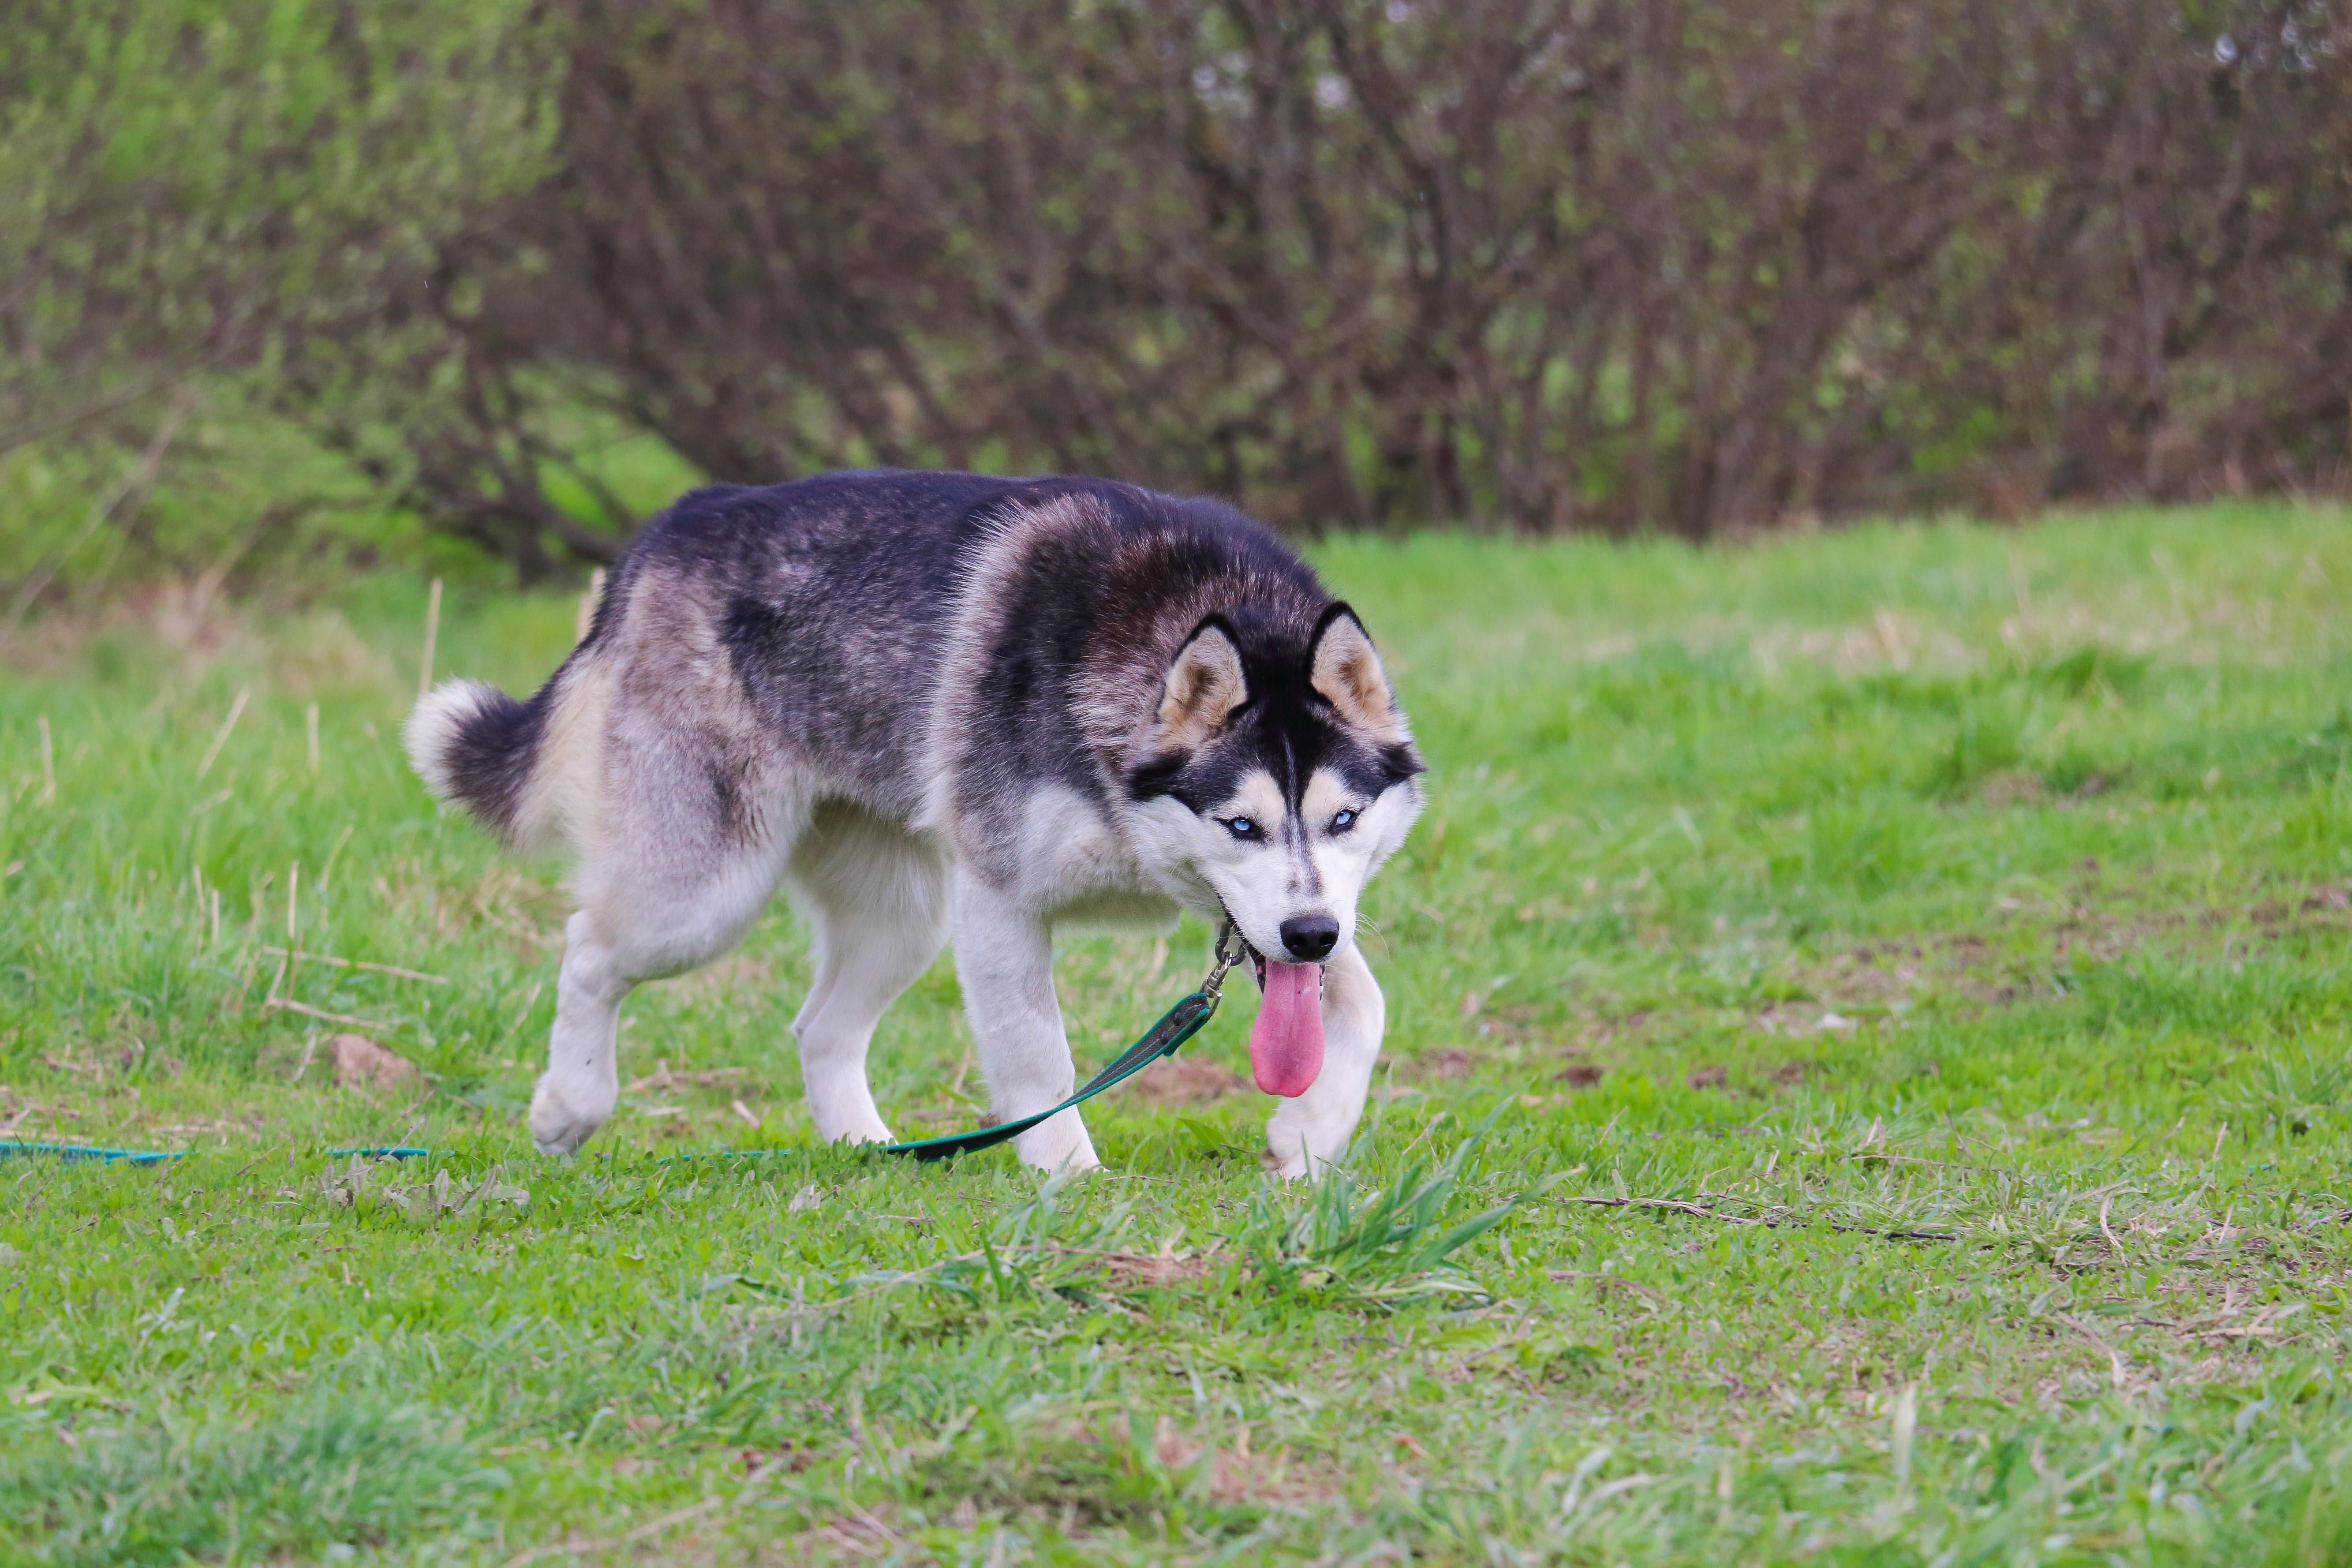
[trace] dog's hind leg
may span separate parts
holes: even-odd
[[[1008,1121],[1038,1112],[1068,1097],[1075,1086],[1075,1068],[1054,990],[1050,923],[965,868],[952,874],[950,919],[959,975],[995,1115]],[[1025,1163],[1048,1171],[1088,1169],[1100,1163],[1079,1113],[1073,1108],[1015,1137],[1014,1147]]]
[[[815,924],[817,977],[794,1023],[808,1102],[820,1137],[828,1141],[887,1142],[892,1137],[872,1098],[866,1065],[873,1032],[887,1007],[935,959],[945,942],[946,863],[936,844],[842,802],[821,805],[789,861],[788,875]]]
[[[1327,966],[1322,1004],[1326,1045],[1323,1069],[1305,1094],[1282,1101],[1268,1125],[1266,1160],[1272,1169],[1288,1179],[1317,1174],[1343,1155],[1360,1119],[1384,1032],[1384,998],[1359,948],[1351,945]]]
[[[577,879],[583,905],[568,921],[548,1066],[536,1089],[528,1120],[541,1153],[570,1154],[610,1117],[618,1100],[617,1028],[620,1005],[638,983],[693,969],[730,950],[768,902],[804,809],[772,791],[764,808],[747,815],[696,795],[690,785],[705,777],[677,756],[640,755],[612,775],[635,784],[631,794],[603,802],[604,831],[583,856]]]

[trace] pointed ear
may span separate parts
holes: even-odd
[[[1189,750],[1200,745],[1217,731],[1249,697],[1240,653],[1231,630],[1220,616],[1204,618],[1178,650],[1167,672],[1157,718],[1155,739],[1162,751]]]
[[[1411,739],[1370,636],[1346,603],[1334,603],[1324,612],[1311,640],[1308,658],[1310,684],[1333,707],[1344,721],[1381,743],[1400,743]]]

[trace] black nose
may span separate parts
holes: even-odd
[[[1286,950],[1296,960],[1305,963],[1318,963],[1328,958],[1336,947],[1339,937],[1339,923],[1328,915],[1315,915],[1286,920],[1280,924],[1280,934]]]

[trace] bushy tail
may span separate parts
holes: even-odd
[[[404,742],[415,771],[437,798],[463,807],[510,848],[525,851],[541,847],[553,825],[546,812],[533,808],[547,792],[533,787],[557,684],[552,680],[529,700],[520,700],[484,682],[460,679],[442,683],[419,700],[404,727]]]

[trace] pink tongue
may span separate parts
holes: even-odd
[[[1266,962],[1263,997],[1249,1043],[1255,1079],[1264,1092],[1285,1097],[1298,1097],[1313,1085],[1320,1071],[1324,1052],[1324,1034],[1320,1003],[1321,965],[1288,964]]]

